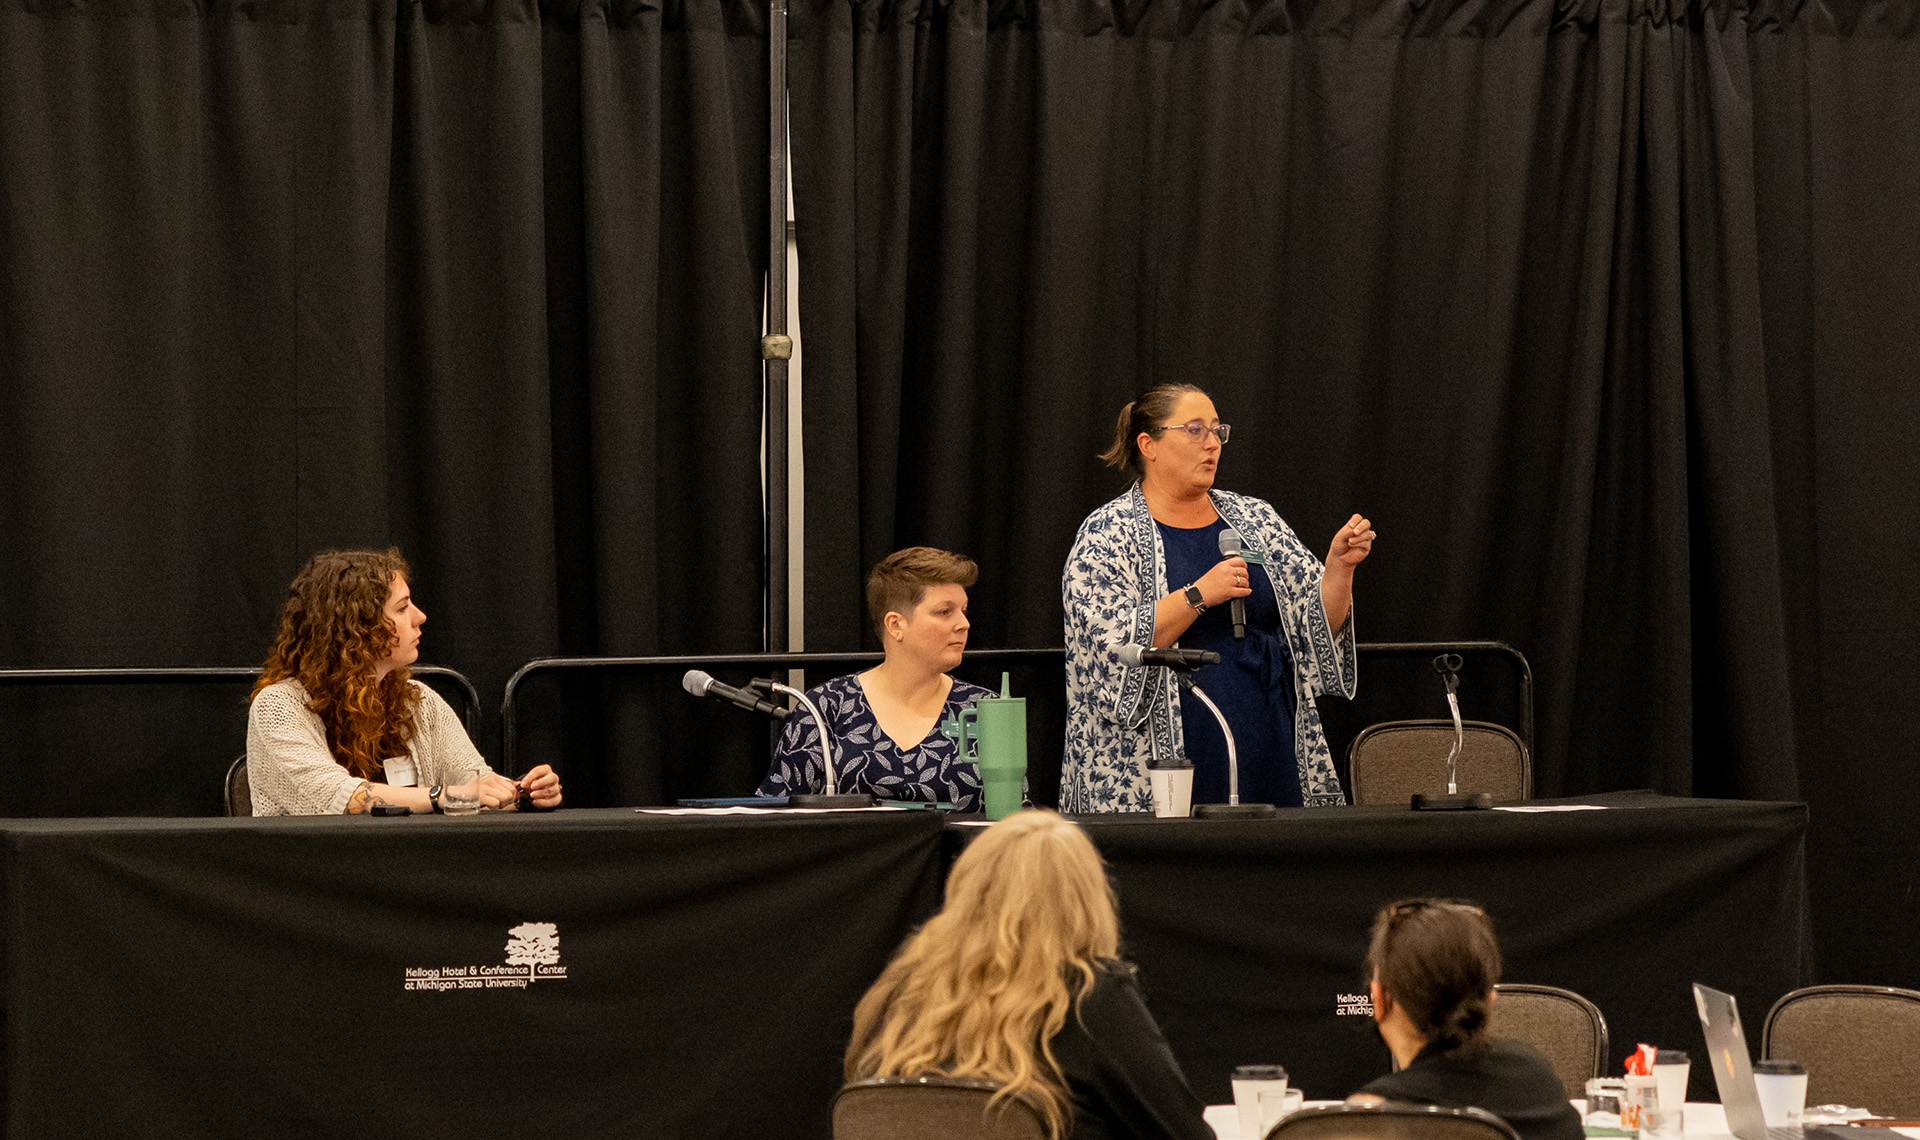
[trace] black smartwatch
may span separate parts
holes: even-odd
[[[1189,584],[1183,591],[1185,599],[1193,608],[1197,614],[1203,614],[1210,607],[1203,601],[1203,596],[1197,585]]]
[[[440,813],[443,811],[440,798],[443,786],[441,785],[434,785],[428,789],[430,804],[432,811],[436,813]]]

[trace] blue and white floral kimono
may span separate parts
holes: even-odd
[[[1165,668],[1122,666],[1116,652],[1126,644],[1152,645],[1157,601],[1175,588],[1166,579],[1165,552],[1139,483],[1089,516],[1079,529],[1063,573],[1068,720],[1060,799],[1062,812],[1152,811],[1148,763],[1185,753],[1178,689]],[[1294,747],[1303,799],[1307,807],[1345,803],[1313,697],[1329,691],[1351,698],[1356,686],[1354,623],[1351,617],[1337,633],[1329,629],[1320,594],[1323,566],[1266,501],[1215,489],[1209,493],[1216,510],[1241,536],[1245,548],[1262,552],[1281,616],[1282,630],[1294,663]]]

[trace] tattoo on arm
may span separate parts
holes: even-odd
[[[378,795],[370,781],[363,781],[350,796],[345,809],[346,814],[368,814],[374,805],[387,802]]]

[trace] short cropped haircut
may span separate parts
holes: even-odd
[[[975,584],[978,574],[978,564],[963,556],[937,548],[918,546],[894,552],[877,564],[868,577],[866,590],[868,607],[878,635],[885,637],[884,618],[889,611],[909,616],[922,599],[929,586],[951,584],[966,588]]]

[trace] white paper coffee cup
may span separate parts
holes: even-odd
[[[1684,1133],[1684,1108],[1690,1075],[1690,1059],[1685,1052],[1671,1049],[1658,1049],[1652,1070],[1657,1086],[1657,1093],[1662,1110],[1678,1132]]]
[[[1155,815],[1162,818],[1186,817],[1191,814],[1193,775],[1194,770],[1191,766],[1181,767],[1155,767],[1149,769]]]
[[[1763,1115],[1768,1128],[1801,1126],[1807,1090],[1807,1073],[1796,1062],[1768,1060],[1754,1064],[1754,1078]]]
[[[1288,1081],[1286,1070],[1279,1065],[1242,1065],[1234,1070],[1232,1081],[1233,1092],[1240,1123],[1240,1135],[1247,1140],[1259,1140],[1262,1135],[1260,1124],[1259,1097],[1262,1092],[1287,1091]],[[1191,776],[1191,767],[1186,772]]]

